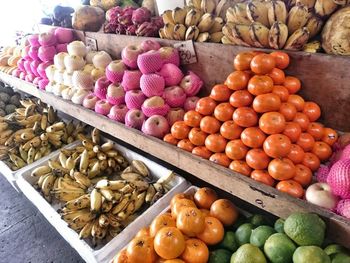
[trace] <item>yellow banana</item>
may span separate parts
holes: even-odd
[[[215,20],[214,19],[214,15],[213,15],[209,13],[205,13],[200,19],[198,24],[198,28],[200,33],[208,32],[214,24]]]
[[[303,47],[307,42],[309,38],[309,32],[307,28],[306,27],[302,27],[304,28],[299,29],[292,34],[288,39],[284,48],[284,49],[291,50],[301,50]]]
[[[314,8],[316,15],[318,15],[322,17],[325,17],[333,13],[338,7],[338,5],[332,0],[316,0],[316,2]]]
[[[93,189],[90,195],[90,208],[91,212],[96,213],[98,213],[100,210],[102,206],[102,196],[98,189],[94,188],[96,189]]]
[[[258,0],[253,0],[247,4],[247,15],[251,22],[258,22],[262,24],[267,27],[269,26],[268,11],[268,7],[267,2],[262,1]]]
[[[224,20],[220,17],[215,17],[214,19],[214,23],[212,27],[209,31],[210,35],[211,34],[219,32],[222,32],[222,28],[224,24]]]
[[[187,13],[185,19],[185,23],[186,27],[195,26],[197,26],[201,18],[201,13],[197,9],[191,8]]]
[[[233,26],[232,30],[232,34],[236,39],[240,39],[241,41],[245,43],[244,46],[251,46],[251,47],[255,46],[250,34],[250,26],[242,24],[238,25]]]
[[[164,24],[175,24],[174,19],[173,21],[172,11],[170,10],[166,10],[162,15],[163,20]]]
[[[197,26],[190,26],[189,28],[188,26],[185,36],[185,40],[196,40],[199,34],[199,28],[198,30]]]
[[[305,26],[308,30],[309,30],[310,34],[309,38],[311,39],[318,34],[321,30],[323,25],[323,21],[318,17],[314,15],[312,15],[309,19]]]
[[[284,23],[280,22],[275,22],[271,27],[269,32],[269,36],[268,38],[270,47],[274,49],[282,49],[284,46],[287,40],[288,36],[288,28]]]
[[[275,22],[281,22],[285,24],[287,19],[287,10],[286,6],[284,2],[280,0],[273,0],[267,3],[268,7],[268,16],[269,24],[271,27],[274,23]]]
[[[183,24],[176,24],[174,27],[173,35],[173,39],[176,40],[185,40],[186,28]]]
[[[287,23],[289,35],[293,34],[295,31],[305,26],[310,16],[310,14],[307,7],[303,5],[298,5],[291,8],[288,15]]]
[[[250,25],[252,21],[248,18],[247,11],[247,4],[245,3],[236,3],[236,4],[228,9],[226,14],[226,18],[227,22],[231,22],[235,24],[239,24]]]
[[[251,24],[249,28],[250,36],[255,47],[269,47],[269,29],[265,26],[262,24],[258,22],[255,22]]]
[[[176,7],[172,12],[172,17],[175,25],[176,24],[184,24],[186,15],[187,13],[187,9],[185,8]]]

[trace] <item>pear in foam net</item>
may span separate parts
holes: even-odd
[[[91,74],[88,73],[84,71],[78,70],[80,71],[74,71],[72,76],[72,80],[73,86],[79,88],[88,90],[92,90],[94,86],[94,81],[91,75]]]
[[[111,56],[106,52],[104,51],[99,51],[98,53],[93,56],[92,61],[93,65],[97,68],[101,68],[105,69],[112,60]]]
[[[64,62],[64,58],[69,54],[65,52],[61,52],[57,54],[54,57],[54,64],[56,68],[60,70],[64,70],[65,68]]]
[[[69,44],[68,43],[67,50],[69,55],[73,56],[85,57],[85,56],[87,53],[87,49],[85,45],[82,41],[74,41]]]
[[[65,56],[64,60],[64,64],[66,69],[69,73],[73,73],[76,70],[82,70],[85,65],[85,61],[82,57],[74,55],[67,55],[69,56]]]

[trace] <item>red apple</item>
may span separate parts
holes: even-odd
[[[140,46],[143,51],[146,52],[150,50],[159,50],[161,47],[159,42],[151,40],[146,40],[142,42]]]
[[[55,29],[54,34],[56,38],[58,43],[62,44],[66,43],[70,43],[73,39],[74,38],[73,31],[72,29],[64,28],[63,28],[60,27]]]
[[[171,126],[177,121],[182,121],[185,113],[184,109],[180,108],[171,108],[166,116],[167,119],[170,126]]]
[[[83,105],[85,108],[94,109],[95,107],[95,105],[99,99],[97,96],[92,93],[89,94],[85,97],[83,101]]]
[[[167,134],[169,131],[169,126],[168,122],[165,117],[158,115],[154,115],[150,117],[144,122],[144,123],[142,127],[142,132],[146,133],[145,134],[159,138],[163,138],[165,134]]]
[[[128,109],[125,104],[121,104],[119,105],[114,105],[110,110],[110,111],[108,115],[109,118],[119,122],[124,123],[125,122],[125,118],[128,111]]]
[[[137,69],[137,59],[139,55],[143,53],[143,51],[139,46],[133,45],[128,45],[122,50],[121,57],[124,63],[124,64],[133,69]]]
[[[164,90],[163,97],[168,105],[172,107],[183,107],[184,104],[186,100],[186,95],[184,91],[181,87],[177,86],[171,86],[173,87],[169,87]]]
[[[184,109],[187,113],[187,111],[194,110],[196,106],[197,101],[199,100],[199,97],[194,96],[192,97],[188,97],[185,102],[184,105]]]
[[[57,42],[56,38],[54,34],[50,32],[46,32],[48,33],[41,33],[39,36],[38,40],[41,46],[51,46],[56,44]]]
[[[41,60],[45,62],[53,60],[56,53],[56,49],[55,46],[41,46],[38,51],[38,56],[40,59]]]
[[[132,109],[128,111],[125,117],[125,122],[126,126],[134,128],[140,130],[144,121],[145,121],[145,116],[143,112],[141,110],[137,109]]]
[[[310,185],[306,191],[305,197],[307,201],[313,204],[329,209],[333,209],[335,208],[338,201],[337,197],[332,194],[331,187],[326,183],[317,183]]]

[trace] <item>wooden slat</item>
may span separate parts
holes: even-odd
[[[51,105],[56,109],[63,112],[92,126],[97,127],[102,131],[110,135],[136,147],[143,151],[148,153],[199,178],[204,181],[213,185],[227,192],[261,208],[277,216],[285,218],[291,213],[296,211],[313,212],[320,214],[329,224],[329,233],[331,238],[335,241],[350,247],[350,221],[335,214],[303,201],[289,196],[280,192],[273,188],[266,186],[247,177],[231,171],[230,170],[198,157],[166,143],[158,139],[144,134],[137,130],[129,128],[83,107],[48,93],[36,89],[34,85],[0,72],[0,79],[24,92],[40,98],[42,101]]]

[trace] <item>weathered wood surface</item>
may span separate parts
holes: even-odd
[[[104,132],[154,156],[159,159],[193,175],[208,183],[213,185],[235,196],[261,208],[277,216],[286,218],[291,212],[300,211],[306,211],[318,213],[326,219],[329,223],[329,235],[336,241],[345,245],[350,246],[350,221],[335,214],[303,201],[280,192],[275,189],[257,182],[247,177],[215,164],[209,161],[193,155],[154,137],[148,136],[135,129],[131,129],[120,123],[115,122],[105,117],[83,107],[48,93],[36,89],[34,85],[25,82],[0,72],[0,79],[6,82],[22,91],[33,95],[41,99],[42,101],[51,105],[56,109],[99,129]]]

